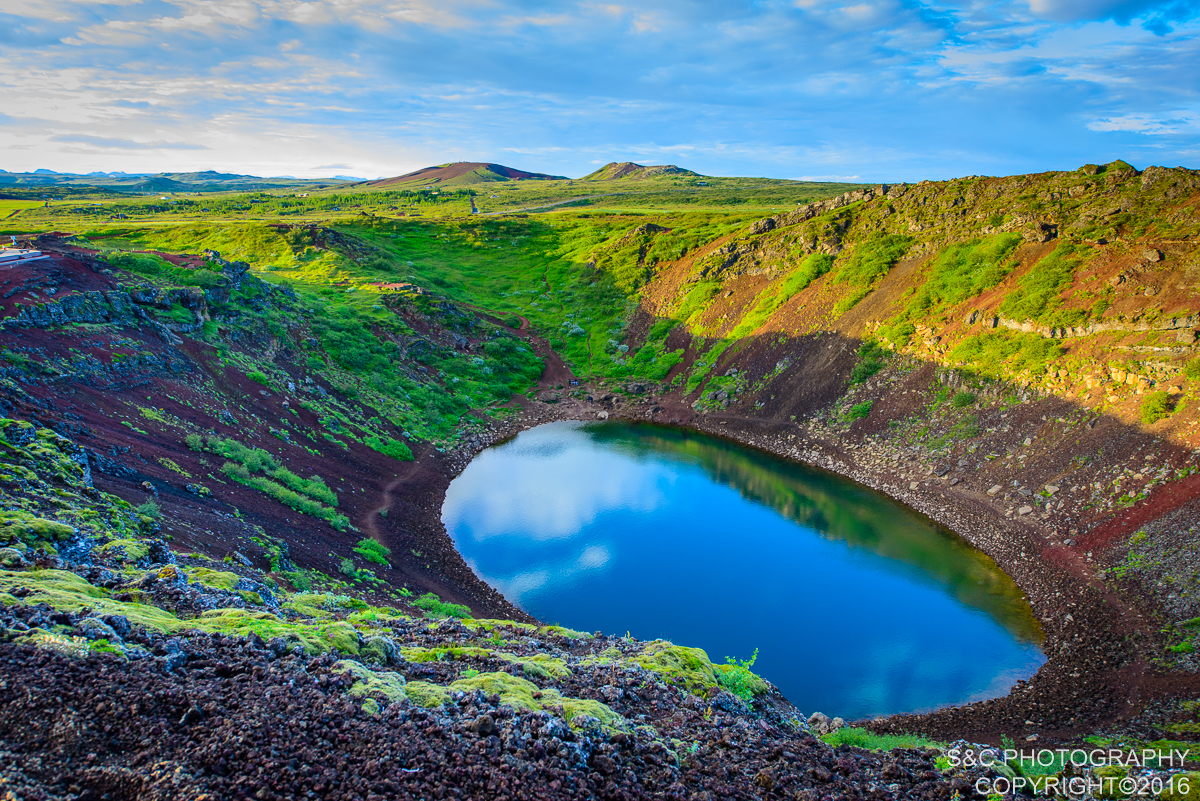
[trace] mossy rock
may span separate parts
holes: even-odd
[[[216,589],[233,591],[241,579],[237,573],[215,570],[203,567],[191,567],[184,570],[190,581],[196,583]]]
[[[624,728],[627,724],[623,717],[599,701],[566,697],[553,688],[540,689],[530,681],[501,672],[491,672],[457,680],[450,685],[449,690],[469,693],[481,690],[488,695],[499,695],[500,703],[522,711],[559,710],[569,725],[576,718],[590,717],[598,720],[602,728],[609,732]]]
[[[492,631],[500,627],[511,628],[521,632],[551,636],[559,636],[574,639],[588,639],[594,635],[555,625],[541,626],[516,621],[496,619],[464,619],[462,623],[472,629],[481,629]]]
[[[118,539],[110,542],[98,548],[97,552],[125,562],[138,562],[146,558],[149,553],[149,546],[142,541],[130,539]]]
[[[15,603],[26,605],[46,604],[57,610],[75,612],[90,608],[97,615],[125,615],[132,624],[164,632],[173,632],[188,627],[174,615],[162,609],[137,603],[116,601],[111,599],[107,590],[92,585],[81,577],[68,571],[50,570],[0,571],[0,592],[4,603]],[[16,589],[28,590],[28,594],[19,599],[11,594]]]
[[[572,672],[566,665],[564,660],[545,654],[535,654],[531,656],[520,656],[512,654],[498,652],[494,655],[498,658],[521,666],[525,673],[531,676],[544,679],[564,679],[570,676]]]
[[[336,673],[349,674],[354,682],[347,692],[352,696],[381,701],[388,705],[407,699],[405,678],[398,673],[387,671],[373,671],[356,662],[343,660],[334,664],[332,671]]]
[[[265,605],[262,596],[257,592],[246,590],[242,590],[235,593],[247,603],[257,606]]]
[[[342,653],[354,655],[358,655],[360,651],[359,633],[354,627],[347,623],[340,622],[330,625],[326,632],[332,647]]]
[[[563,716],[572,727],[578,727],[579,719],[583,717],[591,717],[597,719],[604,730],[608,731],[625,728],[626,722],[624,718],[605,704],[595,700],[564,697],[562,701]]]
[[[1163,801],[1197,801],[1200,797],[1200,773],[1194,772],[1187,772],[1172,776],[1170,785],[1158,796]],[[1187,787],[1186,791],[1181,788]]]
[[[1103,766],[1095,769],[1095,777],[1102,782],[1101,788],[1095,797],[1099,799],[1119,799],[1127,797],[1128,793],[1121,792],[1120,785],[1120,780],[1129,776],[1128,768],[1117,766]]]
[[[450,700],[450,692],[447,688],[427,682],[419,681],[408,681],[405,687],[406,696],[415,704],[425,708],[434,708],[442,706]]]
[[[368,639],[361,649],[360,656],[365,661],[382,665],[387,665],[394,661],[398,653],[395,643],[389,638],[376,636]]]
[[[283,608],[291,610],[308,617],[317,618],[331,618],[333,613],[323,608],[330,598],[328,594],[308,593],[297,593],[289,597],[287,601],[283,604]]]
[[[489,672],[468,678],[460,679],[450,684],[450,690],[468,693],[481,690],[488,695],[496,694],[500,696],[500,703],[521,711],[537,711],[544,708],[540,700],[534,697],[533,693],[542,693],[543,699],[550,700],[546,697],[550,695],[553,700],[558,700],[562,697],[554,689],[543,693],[533,682],[502,672]]]
[[[42,518],[28,515],[19,512],[0,519],[0,525],[6,529],[5,536],[21,540],[27,543],[31,543],[41,540],[49,542],[64,541],[70,538],[76,532],[73,526]]]
[[[190,623],[195,627],[210,632],[246,636],[254,632],[267,641],[275,637],[282,637],[291,642],[298,642],[303,645],[306,654],[311,656],[323,653],[331,648],[329,638],[323,634],[318,626],[287,622],[266,611],[235,608],[208,610]]]
[[[691,692],[701,694],[719,684],[718,673],[703,649],[675,645],[667,641],[657,640],[646,645],[639,655],[632,657],[633,662],[666,678],[680,683]]]

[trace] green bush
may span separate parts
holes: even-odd
[[[374,540],[367,538],[359,541],[353,551],[361,556],[368,561],[383,565],[389,565],[387,558],[391,552],[389,548]]]
[[[1143,424],[1150,425],[1170,415],[1170,398],[1165,391],[1157,391],[1148,394],[1144,397],[1140,406],[1140,417]]]
[[[851,384],[858,384],[865,381],[880,371],[884,366],[883,362],[873,359],[866,359],[858,362],[851,371],[850,378]]]
[[[755,663],[758,653],[757,647],[749,660],[737,660],[732,657],[726,657],[726,665],[715,665],[718,681],[725,689],[746,701],[751,701],[755,695],[761,694],[767,691],[768,685],[762,678],[753,673],[750,669]]]
[[[203,438],[198,434],[193,433],[186,435],[185,442],[189,449],[195,451],[199,451],[203,449]]]
[[[263,373],[256,371],[251,371],[246,374],[247,378],[260,384],[265,385],[269,385],[269,378]]]
[[[436,594],[429,592],[419,597],[412,602],[415,607],[422,609],[429,618],[439,618],[454,617],[467,620],[473,616],[468,606],[444,602]]]
[[[312,588],[312,581],[309,575],[302,570],[284,572],[284,576],[294,589],[300,592],[309,592]]]
[[[1186,363],[1184,369],[1184,374],[1187,379],[1200,381],[1200,357],[1196,357]]]
[[[851,384],[857,384],[861,383],[877,373],[886,365],[884,363],[888,352],[877,343],[871,340],[865,340],[857,352],[860,360],[853,368],[850,376]]]
[[[945,744],[918,734],[890,735],[880,735],[863,728],[846,727],[829,734],[821,736],[822,740],[832,746],[846,745],[875,751],[889,751],[894,748],[916,749],[921,748],[942,748]]]
[[[400,441],[390,438],[382,438],[372,435],[363,440],[366,445],[374,450],[400,461],[411,461],[414,457],[412,452],[408,445]]]
[[[294,491],[308,496],[332,507],[338,506],[338,497],[335,491],[329,488],[320,476],[314,475],[307,479],[303,479],[287,469],[281,467],[266,473],[272,478]]]
[[[148,501],[136,507],[135,510],[139,515],[157,520],[162,518],[161,510],[158,504],[154,501]]]
[[[326,520],[336,530],[345,530],[349,525],[349,517],[337,513],[334,509],[290,489],[276,482],[261,476],[253,475],[244,465],[228,462],[222,468],[222,472],[232,480],[260,491],[298,512]]]
[[[951,403],[956,408],[963,408],[971,405],[975,403],[977,399],[976,395],[968,391],[958,391],[953,397]]]
[[[852,406],[846,415],[846,419],[850,421],[866,418],[869,414],[874,402],[869,400],[862,403]]]

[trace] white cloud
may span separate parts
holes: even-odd
[[[1200,116],[1193,112],[1182,112],[1168,115],[1129,114],[1116,117],[1096,119],[1088,123],[1087,127],[1094,131],[1123,131],[1151,135],[1176,135],[1200,132]]]

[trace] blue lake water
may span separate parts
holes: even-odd
[[[449,487],[441,516],[464,558],[478,575],[536,618],[576,629],[663,639],[705,649],[715,663],[730,655],[743,660],[759,649],[754,670],[775,683],[800,710],[853,718],[926,709],[1004,694],[1015,681],[1032,675],[1043,662],[1038,624],[1021,592],[990,558],[948,531],[884,495],[834,475],[693,431],[651,425],[608,422],[546,424],[480,453]]]

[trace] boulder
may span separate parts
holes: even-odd
[[[112,627],[99,618],[91,617],[82,620],[77,623],[75,629],[78,635],[86,638],[90,640],[105,639],[111,641],[118,641],[122,639]]]

